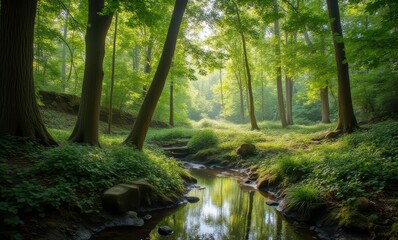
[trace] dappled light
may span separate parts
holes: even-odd
[[[398,23],[396,2],[380,0],[349,1],[327,0],[171,0],[163,1],[137,0],[131,1],[109,0],[0,0],[0,165],[0,239],[119,239],[251,239],[398,239]]]

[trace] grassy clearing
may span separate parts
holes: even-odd
[[[398,196],[398,121],[390,120],[371,125],[363,126],[361,130],[349,135],[345,135],[338,139],[316,141],[328,131],[333,129],[335,124],[308,126],[294,125],[282,130],[278,123],[264,122],[260,123],[260,131],[248,131],[249,125],[236,125],[208,120],[204,120],[192,125],[204,129],[212,129],[219,140],[220,144],[198,151],[195,156],[204,161],[229,165],[250,166],[256,166],[259,177],[269,187],[280,187],[286,190],[288,207],[307,214],[319,199],[323,199],[330,207],[335,209],[332,216],[340,226],[352,229],[372,231],[383,231],[388,236],[387,232],[374,227],[381,226],[395,232],[391,228],[394,223],[398,222],[398,204],[396,204]],[[254,143],[257,148],[257,154],[246,159],[242,159],[236,155],[235,150],[241,143]],[[365,207],[358,207],[358,201],[367,203]]]

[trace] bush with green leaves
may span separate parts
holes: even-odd
[[[135,180],[145,179],[153,185],[156,191],[163,196],[174,196],[182,194],[185,190],[183,181],[180,176],[183,170],[180,163],[154,150],[149,150],[145,152],[140,152],[133,148],[125,146],[116,146],[97,148],[68,143],[54,148],[45,148],[31,156],[25,155],[27,166],[13,167],[12,158],[7,160],[7,156],[0,159],[0,185],[0,216],[4,224],[8,226],[16,226],[23,223],[23,215],[28,214],[35,214],[44,215],[48,209],[57,209],[64,207],[86,213],[99,211],[102,193],[108,188],[119,183],[128,183]],[[14,151],[19,152],[18,147]],[[0,232],[4,230],[0,228]]]
[[[302,184],[296,185],[291,187],[287,189],[286,194],[286,206],[289,211],[296,211],[305,216],[310,215],[313,210],[318,208],[325,202],[322,193],[319,189],[312,185],[308,184]]]
[[[218,142],[218,138],[214,131],[210,130],[204,130],[194,134],[194,135],[189,141],[187,147],[188,145],[188,149],[193,152],[197,152],[201,150],[211,148],[217,146]]]

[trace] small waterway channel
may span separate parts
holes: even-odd
[[[254,240],[261,239],[288,239],[301,240],[316,239],[316,235],[304,228],[301,228],[285,219],[282,214],[273,207],[267,205],[266,201],[272,197],[267,195],[254,189],[253,186],[242,184],[243,176],[238,172],[224,170],[206,169],[190,169],[191,173],[198,181],[198,186],[193,188],[187,195],[199,197],[201,201],[194,203],[188,203],[174,209],[166,210],[153,214],[153,218],[147,222],[143,227],[110,229],[95,235],[92,239],[166,239],[172,239],[189,240],[187,239],[216,240],[239,240],[250,239]],[[174,230],[173,234],[165,237],[159,235],[158,230],[159,226],[169,226]]]

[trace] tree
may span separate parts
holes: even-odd
[[[245,38],[244,33],[242,28],[242,24],[239,11],[238,6],[234,0],[235,9],[237,17],[239,32],[241,38],[243,51],[245,68],[246,68],[247,80],[247,84],[249,103],[249,114],[251,126],[251,130],[259,130],[256,119],[255,114],[254,105],[253,94],[252,85],[252,81],[249,64]]]
[[[108,134],[111,134],[112,119],[113,99],[114,81],[115,75],[114,77],[115,69],[115,65],[116,47],[117,33],[118,17],[118,13],[116,13],[115,18],[115,25],[113,42],[112,57],[111,83],[109,100],[109,104],[108,123],[108,128],[107,130]]]
[[[280,41],[281,43],[280,36],[279,21],[277,18],[274,23],[274,32],[276,39],[277,43],[275,47],[275,53],[277,61],[278,61],[276,71],[277,89],[278,103],[279,115],[281,122],[283,128],[287,127],[286,115],[285,110],[283,94],[282,85],[282,78],[281,57],[281,52]],[[274,0],[275,7],[275,11],[278,12],[278,5],[277,0]]]
[[[113,13],[108,13],[102,14],[104,6],[104,0],[89,0],[88,23],[86,34],[86,57],[83,84],[81,99],[77,121],[69,140],[78,143],[83,143],[95,146],[99,146],[98,136],[99,118],[101,94],[102,89],[103,71],[103,61],[105,53],[105,41],[107,33],[112,21]]]
[[[358,125],[354,114],[351,96],[349,75],[348,66],[347,60],[345,54],[343,38],[338,2],[337,0],[327,0],[327,4],[330,21],[331,29],[333,36],[333,40],[335,52],[335,58],[337,67],[338,79],[338,121],[337,125],[336,130],[341,131],[347,133],[352,132]]]
[[[39,142],[44,145],[55,145],[56,143],[46,130],[40,114],[36,100],[34,83],[33,78],[33,38],[35,17],[37,4],[37,0],[23,0],[19,1],[9,0],[2,0],[0,12],[0,47],[1,51],[0,58],[0,89],[1,93],[0,100],[0,135],[7,135],[27,137]]]
[[[178,33],[179,31],[183,16],[188,0],[176,0],[165,43],[164,45],[162,54],[156,72],[140,109],[136,120],[134,123],[132,131],[124,142],[126,144],[137,146],[137,149],[142,150],[147,131],[158,101],[163,90],[165,83],[171,64],[176,45]]]

